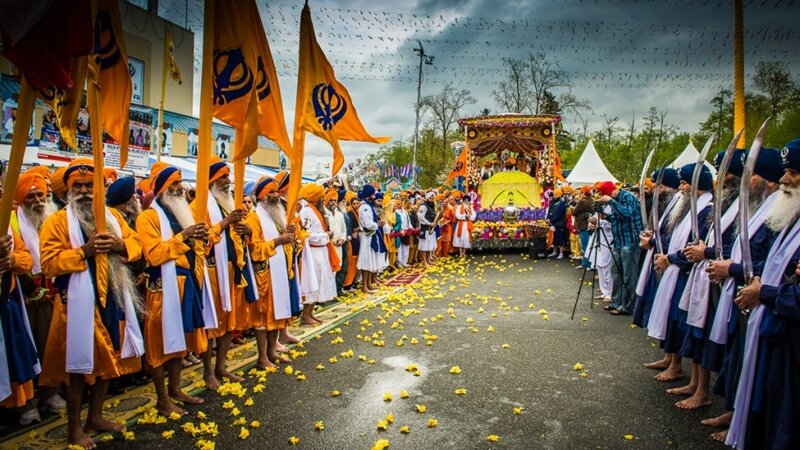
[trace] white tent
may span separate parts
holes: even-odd
[[[578,161],[570,173],[567,177],[567,181],[573,186],[577,186],[593,184],[599,181],[610,181],[617,183],[618,181],[608,170],[602,161],[592,141],[590,140]]]
[[[696,163],[700,153],[693,144],[694,143],[690,142],[683,151],[672,163],[670,167],[675,169],[679,169],[685,165],[689,164]],[[713,175],[716,175],[716,170],[714,166],[707,161],[706,161],[704,166],[708,167]]]

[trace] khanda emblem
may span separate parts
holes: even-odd
[[[256,89],[259,101],[263,100],[271,94],[271,88],[269,82],[269,78],[264,67],[263,59],[260,55],[258,58],[257,70],[257,74]]]
[[[325,132],[331,129],[344,116],[347,111],[347,104],[342,96],[335,91],[334,87],[325,83],[320,83],[313,88],[312,95],[312,101],[315,113],[315,116]]]
[[[788,158],[789,154],[789,150],[788,147],[784,147],[781,152],[782,162],[784,166],[788,166],[789,163]]]
[[[223,105],[242,97],[251,91],[254,83],[254,77],[252,72],[247,65],[243,54],[240,48],[226,50],[218,50],[214,52],[213,68],[214,72],[214,81],[213,86],[214,104],[219,105]]]
[[[96,60],[101,70],[111,68],[119,62],[121,58],[121,54],[114,31],[112,27],[111,17],[108,10],[98,10],[95,24],[94,49]]]

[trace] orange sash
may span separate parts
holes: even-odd
[[[335,251],[335,247],[329,237],[327,245],[329,263],[333,272],[338,272],[341,268],[341,263],[338,256]],[[308,203],[308,205],[312,210],[315,214],[323,227],[325,227],[326,223],[327,223],[319,210],[312,204]]]

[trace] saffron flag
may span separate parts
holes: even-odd
[[[465,147],[462,149],[455,162],[454,167],[448,175],[445,181],[447,183],[454,178],[461,176],[462,177],[466,177],[467,173],[468,161],[468,149]]]
[[[299,66],[297,86],[297,100],[295,114],[294,139],[294,152],[299,152],[301,159],[303,150],[297,148],[299,134],[307,131],[327,141],[333,147],[334,153],[332,172],[334,176],[343,166],[344,160],[338,140],[370,142],[382,144],[390,141],[389,137],[374,137],[367,133],[358,116],[349,94],[345,87],[337,81],[333,69],[317,42],[308,5],[306,4],[301,12],[300,33]],[[293,162],[292,170],[296,169]]]
[[[97,83],[102,93],[100,97],[100,124],[107,134],[120,145],[120,168],[124,168],[127,159],[129,134],[129,112],[132,89],[127,56],[117,0],[98,0],[94,23],[95,38],[94,59],[98,66],[99,74],[93,74],[90,66],[89,78]]]
[[[164,68],[173,80],[182,85],[182,79],[179,67],[176,62],[174,48],[175,47],[174,38],[170,30],[167,29],[165,34],[166,50],[164,57],[165,61],[164,64]]]

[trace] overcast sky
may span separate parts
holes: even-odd
[[[566,71],[574,84],[573,93],[591,104],[590,127],[598,128],[604,114],[628,123],[635,114],[638,125],[650,105],[668,111],[667,120],[692,133],[710,111],[709,101],[720,88],[732,88],[732,50],[733,0],[508,0],[354,0],[350,1],[310,0],[310,7],[320,46],[325,51],[340,81],[347,87],[364,125],[374,135],[408,138],[414,131],[418,57],[413,50],[420,39],[427,53],[436,57],[433,65],[424,67],[422,95],[437,93],[448,83],[470,90],[478,102],[464,110],[464,116],[474,116],[483,108],[502,114],[491,95],[502,75],[502,58],[544,53]],[[796,27],[800,11],[800,0],[745,0],[745,45],[746,73],[751,74],[757,61],[778,60],[788,63],[796,77],[800,74],[800,28]],[[301,0],[257,1],[277,66],[287,123],[293,123]],[[182,26],[186,21],[195,34],[195,114],[197,110],[200,77],[198,72],[202,34],[202,0],[160,0],[159,14]],[[330,146],[312,136],[307,140],[305,168],[313,171],[331,160]],[[375,144],[341,143],[347,160],[354,160],[378,148]],[[567,115],[564,126],[576,129],[581,119]]]

